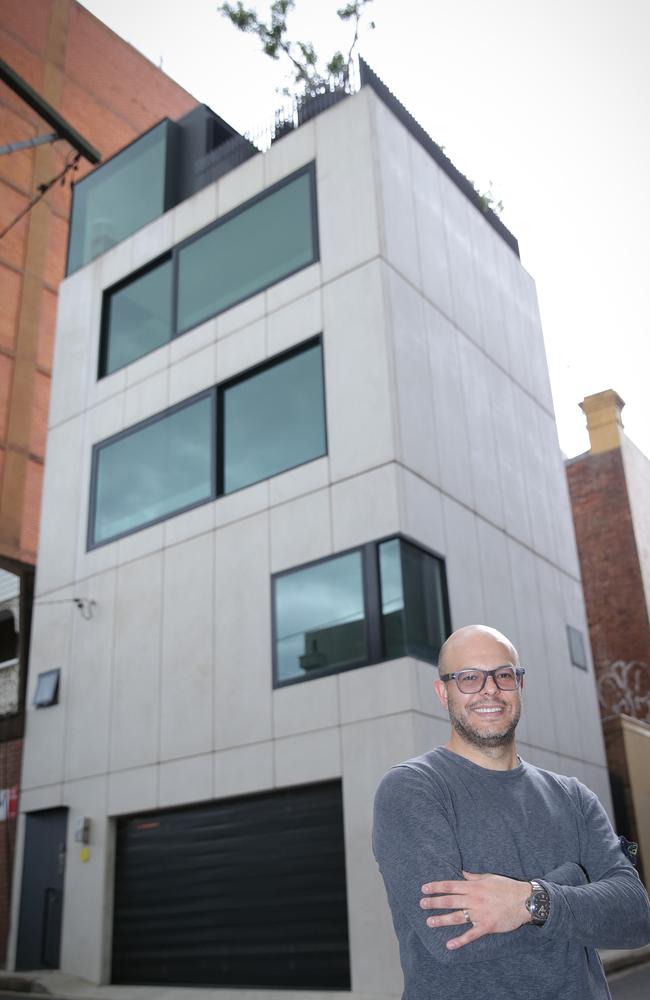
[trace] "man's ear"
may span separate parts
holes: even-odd
[[[438,698],[444,709],[447,710],[448,706],[448,698],[447,685],[442,681],[437,678],[434,682],[434,687]]]

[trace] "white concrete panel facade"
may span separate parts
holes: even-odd
[[[446,723],[432,690],[433,666],[405,657],[274,690],[271,575],[399,534],[445,560],[452,627],[480,620],[509,632],[527,668],[523,750],[532,761],[582,776],[608,801],[593,675],[571,666],[565,625],[586,628],[562,466],[553,421],[534,287],[514,253],[370,88],[364,88],[203,190],[63,283],[43,506],[31,672],[61,667],[60,704],[28,713],[22,810],[59,805],[92,818],[91,868],[72,857],[66,874],[62,967],[95,982],[106,981],[110,964],[109,940],[100,918],[81,927],[84,912],[111,913],[115,824],[122,815],[339,778],[343,791],[352,990],[357,996],[399,995],[401,978],[390,918],[370,848],[371,805],[376,783],[388,766],[445,739]],[[87,552],[86,544],[92,446],[112,434],[316,336],[322,335],[328,454]],[[96,379],[102,291],[157,255],[314,160],[321,259],[102,380]],[[92,618],[84,619],[71,601],[79,595],[95,601]]]

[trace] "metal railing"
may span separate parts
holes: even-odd
[[[267,152],[273,143],[302,125],[350,94],[356,93],[359,88],[359,72],[356,64],[353,69],[324,80],[315,90],[307,95],[288,99],[276,111],[272,120],[255,129],[247,131],[243,136],[236,135],[222,143],[194,163],[194,172],[199,182],[196,189],[214,181],[259,152]]]

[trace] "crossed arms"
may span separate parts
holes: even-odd
[[[524,878],[536,878],[549,892],[551,903],[550,915],[543,928],[530,924],[524,902],[530,893],[529,881],[504,874],[463,872],[461,854],[448,812],[435,788],[418,772],[408,767],[398,767],[387,773],[377,792],[373,844],[396,924],[415,937],[434,958],[442,962],[478,962],[508,956],[515,941],[527,948],[559,939],[596,947],[640,947],[650,939],[650,905],[636,872],[620,851],[617,839],[597,798],[577,782],[570,802],[567,795],[566,809],[575,811],[579,834],[578,856],[546,872],[526,871]],[[469,911],[473,923],[465,928],[464,908]],[[498,843],[494,854],[498,864]]]

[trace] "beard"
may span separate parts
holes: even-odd
[[[470,744],[483,749],[503,747],[514,743],[514,735],[520,716],[520,706],[517,707],[505,729],[492,732],[472,727],[468,720],[456,713],[450,702],[448,708],[451,724],[458,735],[464,740]]]

